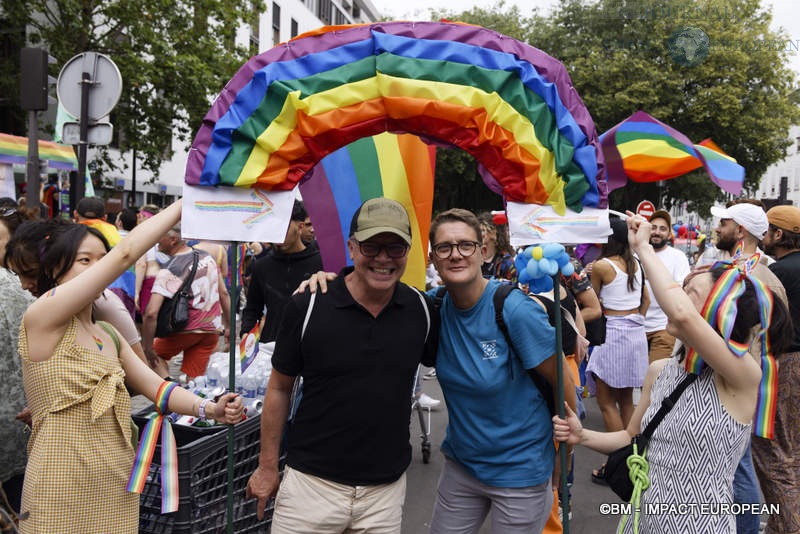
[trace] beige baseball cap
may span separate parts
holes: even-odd
[[[392,233],[402,238],[408,245],[412,244],[410,219],[404,206],[395,200],[383,197],[366,200],[358,209],[353,216],[350,227],[350,236],[360,242],[382,233]]]

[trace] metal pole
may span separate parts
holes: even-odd
[[[28,151],[26,165],[26,180],[27,184],[26,193],[26,205],[29,209],[38,210],[40,202],[40,174],[38,144],[38,129],[37,112],[31,109],[28,113]]]
[[[128,206],[133,208],[136,204],[136,150],[134,147],[132,150],[132,177],[131,181],[132,183],[131,192],[131,196],[128,200]]]
[[[230,317],[229,340],[230,344],[229,391],[233,392],[237,389],[235,383],[236,347],[236,312],[238,308],[238,302],[240,289],[238,285],[238,265],[239,261],[238,254],[238,242],[230,242],[233,252],[229,269],[231,274],[230,303]],[[234,459],[235,425],[228,425],[228,458],[227,505],[227,534],[233,534],[234,471]]]
[[[90,85],[94,82],[90,78],[90,74],[86,72],[82,72],[81,91],[81,115],[79,120],[80,136],[78,154],[78,178],[76,181],[76,188],[75,201],[76,205],[85,195],[85,187],[87,160],[88,135],[89,117],[88,119],[89,96]]]
[[[564,400],[565,398],[564,386],[563,355],[563,339],[561,317],[560,292],[560,273],[556,273],[553,277],[554,287],[554,318],[556,338],[557,384],[557,394],[558,402],[557,411],[560,418],[565,418]],[[568,469],[567,460],[567,447],[565,442],[559,445],[559,461],[561,466],[559,495],[562,501],[562,526],[564,534],[569,534],[569,511],[567,487],[567,473]]]

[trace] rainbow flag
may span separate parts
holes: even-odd
[[[435,147],[427,145],[414,135],[383,134],[360,139],[332,153],[321,160],[300,184],[300,190],[318,241],[325,270],[337,272],[343,267],[352,264],[346,245],[351,219],[358,207],[368,199],[384,196],[398,201],[405,206],[411,220],[413,245],[409,255],[403,282],[424,290],[429,227],[432,208],[435,161]]]
[[[60,144],[49,141],[38,140],[39,159],[47,161],[48,167],[69,170],[77,170],[78,166],[77,158],[72,146]],[[26,165],[28,150],[28,138],[0,133],[0,163]]]
[[[745,169],[709,139],[695,145],[682,133],[659,121],[642,111],[637,112],[601,135],[600,141],[605,159],[609,192],[626,185],[628,179],[638,182],[651,182],[665,180],[680,176],[702,167],[708,172],[710,179],[722,189],[737,196],[742,192]]]

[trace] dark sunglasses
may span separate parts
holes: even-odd
[[[385,250],[388,257],[394,259],[398,259],[403,257],[408,253],[409,245],[398,243],[387,244],[387,245],[370,242],[357,242],[360,251],[363,256],[371,258],[376,257],[380,254],[381,250]]]

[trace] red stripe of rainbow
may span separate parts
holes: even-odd
[[[128,482],[127,492],[141,493],[151,464],[159,434],[163,426],[165,435],[162,439],[162,513],[176,511],[178,503],[177,470],[177,455],[174,437],[168,422],[164,415],[167,411],[168,401],[171,394],[178,386],[176,382],[166,381],[160,385],[156,396],[155,403],[157,414],[147,423],[141,437],[140,442]]]

